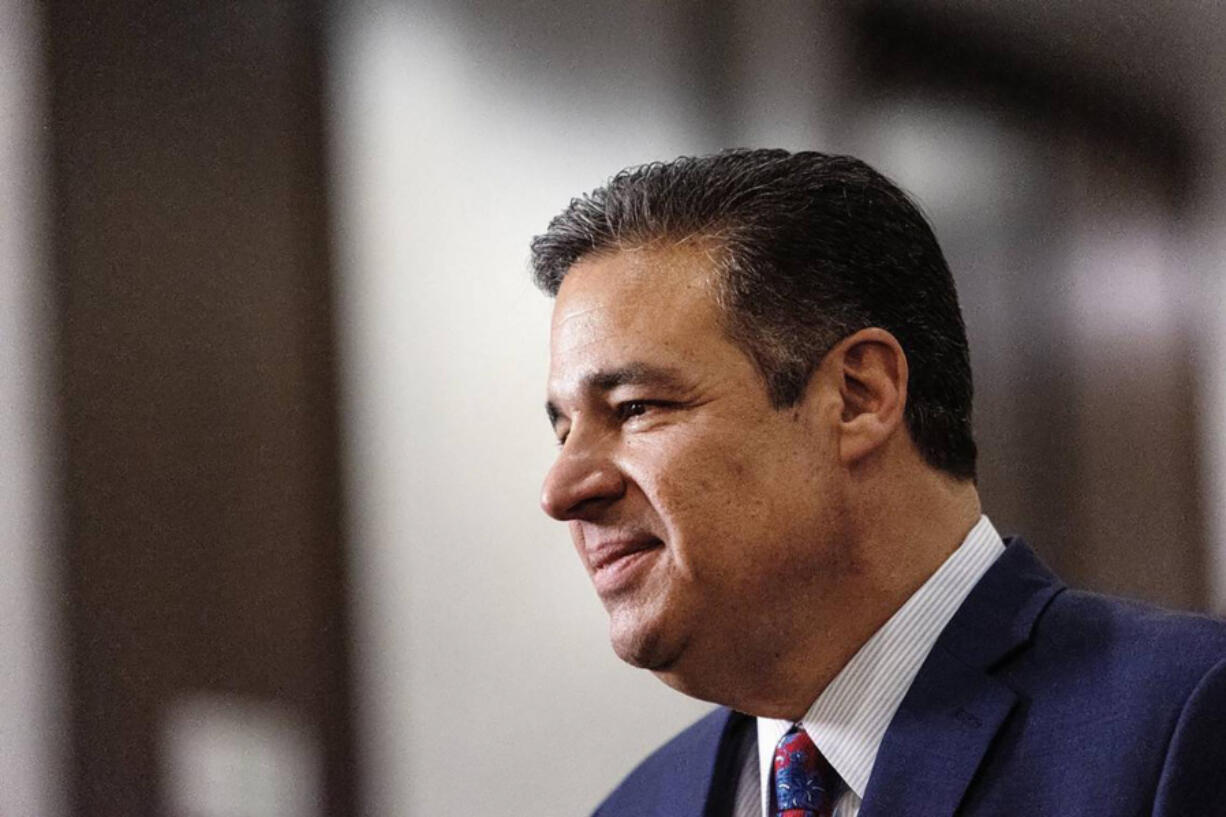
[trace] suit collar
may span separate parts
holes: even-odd
[[[731,817],[735,793],[746,751],[753,748],[753,718],[724,708],[712,712],[668,743],[640,766],[610,797],[595,814],[603,817]]]
[[[1014,650],[1028,642],[1035,624],[1044,609],[1054,596],[1065,588],[1064,584],[1054,575],[1022,539],[1014,537],[1006,540],[1006,551],[980,581],[951,621],[937,643],[970,665],[984,669],[990,668]]]
[[[993,667],[1006,657],[1024,647],[1042,610],[1063,587],[1022,540],[1009,540],[1005,552],[970,593],[936,643],[891,722],[875,762],[860,817],[941,817],[955,813],[990,743],[1015,704],[1016,693],[990,675]]]

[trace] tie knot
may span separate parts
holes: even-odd
[[[829,817],[832,812],[838,784],[837,774],[821,754],[807,733],[799,727],[794,727],[780,741],[775,750],[773,763],[775,814],[779,817]]]

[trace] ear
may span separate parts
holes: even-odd
[[[906,357],[897,339],[886,330],[874,327],[861,330],[845,338],[830,351],[827,361],[838,380],[842,407],[839,435],[839,452],[841,461],[848,466],[881,449],[903,424],[907,393],[908,367]]]

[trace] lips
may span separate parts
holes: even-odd
[[[616,592],[628,586],[664,546],[660,539],[650,536],[636,536],[630,538],[606,540],[585,548],[589,569],[598,592],[602,595]]]

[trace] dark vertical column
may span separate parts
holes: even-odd
[[[324,815],[351,814],[349,703],[346,681],[344,601],[321,106],[319,13],[308,2],[85,2],[47,0],[46,9],[54,186],[53,258],[58,307],[58,377],[62,429],[68,617],[72,640],[72,803],[81,817],[130,817],[160,813],[163,794],[158,735],[168,706],[187,694],[218,694],[274,703],[306,724],[323,749]]]

